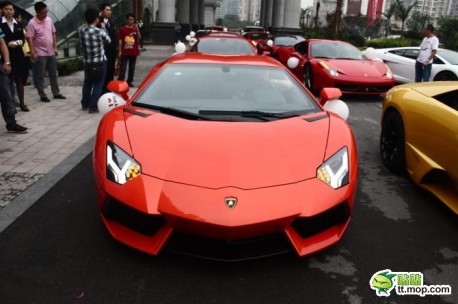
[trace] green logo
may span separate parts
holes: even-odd
[[[397,275],[393,273],[390,274],[391,270],[388,269],[377,273],[373,275],[369,282],[372,289],[375,290],[378,296],[389,296],[390,294],[391,289],[393,289],[394,285],[393,279]]]
[[[452,287],[449,285],[428,285],[424,284],[423,275],[421,272],[393,272],[389,269],[384,269],[386,270],[379,271],[374,274],[369,281],[370,288],[376,291],[376,295],[380,297],[389,297],[392,291],[399,295],[416,295],[422,297],[427,296],[448,295],[452,295]]]

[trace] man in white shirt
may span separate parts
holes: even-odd
[[[417,58],[415,68],[415,82],[425,82],[429,81],[432,67],[433,59],[437,52],[439,45],[439,41],[437,37],[433,34],[434,28],[432,24],[428,24],[423,31],[425,37],[424,38],[420,46],[420,51]]]

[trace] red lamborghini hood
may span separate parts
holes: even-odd
[[[364,78],[379,78],[385,75],[387,71],[385,64],[379,61],[365,60],[325,60],[326,64],[337,69],[339,72],[348,76]]]
[[[329,119],[325,118],[310,122],[301,117],[268,122],[225,122],[188,120],[157,113],[146,117],[125,113],[127,130],[134,158],[140,163],[144,174],[170,181],[204,187],[217,188],[232,186],[247,189],[284,184],[315,177],[317,168],[323,161],[329,126]]]

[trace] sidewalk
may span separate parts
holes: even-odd
[[[81,90],[83,79],[83,72],[78,72],[69,76],[59,77],[59,86],[62,94],[66,96],[67,100],[53,99],[49,86],[45,90],[52,101],[48,103],[40,102],[36,89],[32,86],[25,86],[25,101],[31,112],[23,112],[18,108],[16,119],[19,124],[29,128],[28,133],[24,134],[7,133],[3,119],[0,128],[0,233],[53,186],[85,157],[92,151],[93,141],[102,114],[89,114],[81,109]],[[168,57],[174,52],[174,46],[162,46],[148,45],[137,59],[134,85],[139,85],[143,79],[154,65]]]

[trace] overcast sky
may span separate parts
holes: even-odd
[[[313,6],[313,0],[301,0],[301,8],[306,8],[310,6]]]

